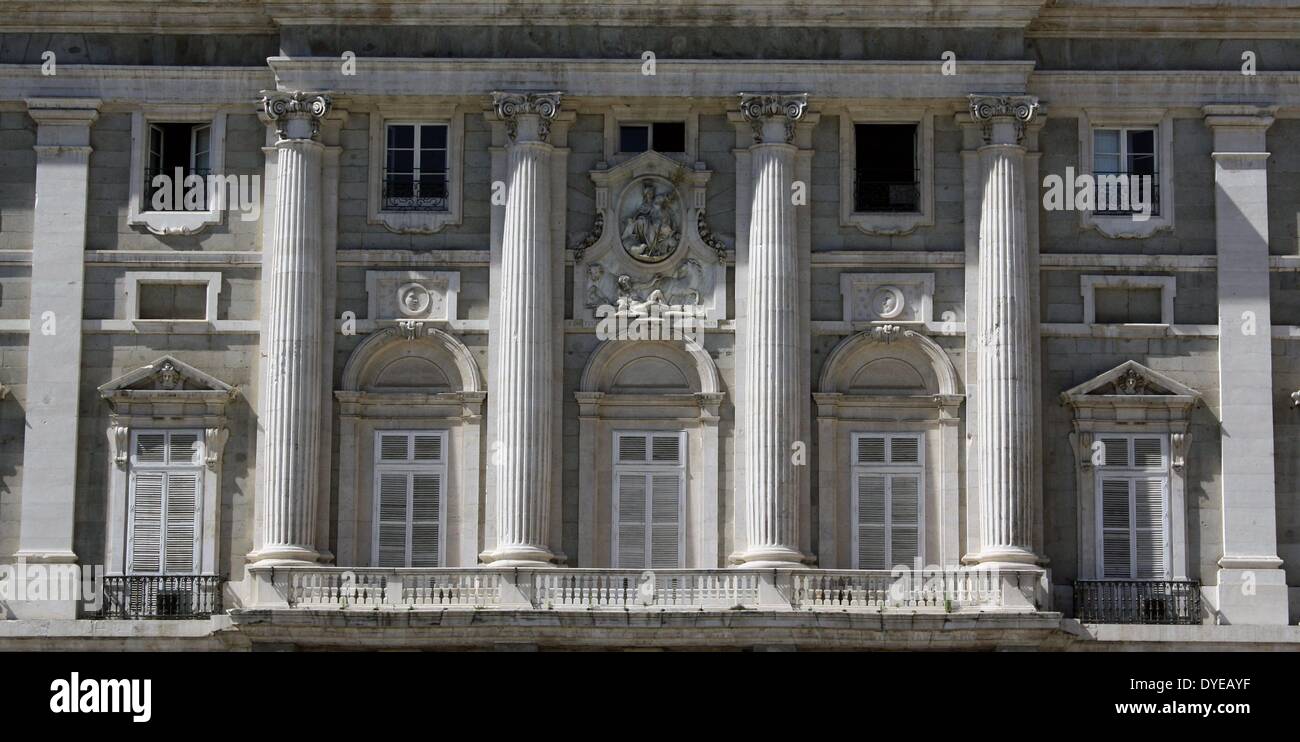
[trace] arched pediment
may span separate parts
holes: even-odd
[[[391,327],[371,334],[353,352],[343,371],[342,391],[412,391],[418,389],[431,393],[483,391],[482,378],[477,363],[466,346],[448,333],[436,328],[426,328],[414,338],[409,338],[398,328]]]
[[[624,394],[690,393],[713,394],[719,392],[719,381],[716,367],[706,351],[683,342],[671,341],[641,341],[607,340],[595,349],[584,370],[579,391]]]
[[[820,392],[859,395],[904,396],[933,395],[961,395],[961,387],[955,367],[945,351],[931,339],[913,330],[905,330],[895,326],[880,326],[847,338],[833,349],[825,363],[818,387]]]

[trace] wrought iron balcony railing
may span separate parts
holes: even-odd
[[[388,173],[382,181],[382,211],[448,211],[448,189],[445,175],[397,176]]]
[[[163,576],[108,576],[104,578],[102,606],[91,618],[144,620],[159,619],[205,619],[222,612],[222,577],[213,575],[167,575]]]
[[[177,185],[174,181],[176,174],[176,168],[159,170],[146,169],[144,183],[144,202],[140,208],[147,211],[163,210],[168,211],[186,211],[184,195],[187,190],[183,181],[191,176],[197,176],[203,180],[200,210],[208,210],[208,205],[212,202],[213,194],[208,193],[208,177],[212,172],[208,169],[186,168],[182,170],[182,180],[180,184],[182,197],[178,201],[175,196]],[[154,201],[156,193],[165,190],[171,192],[170,201],[170,208],[160,209],[155,208]],[[160,185],[154,185],[155,176],[164,175],[168,179]]]
[[[858,173],[854,183],[854,212],[897,212],[902,213],[918,211],[920,192],[918,179],[914,176],[909,180],[893,178],[874,173]]]
[[[1136,206],[1138,199],[1149,206],[1149,214],[1157,217],[1160,213],[1160,193],[1158,173],[1094,172],[1094,214],[1106,216],[1130,216],[1144,211]]]
[[[1197,625],[1201,623],[1201,595],[1199,582],[1187,580],[1174,581],[1112,580],[1079,580],[1074,583],[1074,615],[1082,623]]]

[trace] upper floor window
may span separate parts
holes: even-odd
[[[619,151],[626,154],[653,151],[664,153],[684,153],[686,149],[686,126],[684,122],[672,122],[667,121],[645,124],[620,124],[619,129]]]
[[[1127,435],[1100,433],[1098,438],[1102,444],[1096,487],[1100,565],[1100,577],[1114,579],[1170,579],[1170,550],[1168,531],[1168,505],[1169,475],[1168,437],[1164,435]]]
[[[201,430],[138,430],[131,433],[128,518],[127,574],[197,574],[201,555],[204,466],[204,438]]]
[[[1148,203],[1151,215],[1160,215],[1158,155],[1158,129],[1154,127],[1134,128],[1094,128],[1093,133],[1093,173],[1096,191],[1095,195],[1096,215],[1130,215],[1142,211],[1138,204]]]
[[[683,565],[684,525],[683,510],[685,487],[685,432],[668,432],[619,432],[615,434],[614,509],[614,559],[616,568],[677,568]]]
[[[383,180],[382,209],[390,211],[448,211],[448,126],[444,124],[416,123],[387,123],[386,128],[385,163]]]
[[[911,565],[922,556],[923,530],[923,447],[921,434],[862,433],[852,436],[853,453],[854,569],[890,569],[896,565]]]
[[[918,152],[918,126],[914,124],[860,124],[854,125],[855,153],[853,189],[853,207],[855,212],[919,212],[920,190],[920,160]]]
[[[173,197],[177,184],[184,187],[184,181],[191,175],[204,179],[211,173],[212,127],[210,123],[158,123],[150,122],[147,161],[144,184],[147,209],[157,211],[206,209],[212,196],[204,190],[193,192],[202,195],[201,203],[188,203],[186,198],[177,199]]]
[[[372,564],[381,567],[437,567],[443,564],[443,508],[446,477],[446,431],[377,431],[375,439],[375,508]]]

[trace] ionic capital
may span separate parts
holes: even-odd
[[[497,117],[505,123],[507,133],[511,141],[533,141],[546,142],[549,137],[551,123],[560,111],[562,92],[536,93],[523,93],[493,92],[493,104]]]
[[[331,99],[327,94],[296,91],[264,91],[260,103],[265,116],[276,125],[277,135],[280,140],[301,139],[315,139],[318,135],[321,121],[329,111],[332,105]]]
[[[807,94],[751,94],[741,93],[740,111],[745,120],[749,122],[754,132],[754,143],[790,143],[793,139],[795,124],[803,118],[807,108]]]
[[[971,94],[969,98],[969,109],[974,122],[981,125],[985,143],[1018,144],[1023,141],[1025,128],[1036,117],[1039,107],[1039,102],[1037,96]],[[1015,142],[994,141],[994,124],[1005,122],[1014,124]]]

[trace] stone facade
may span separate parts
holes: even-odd
[[[140,18],[130,3],[21,3],[0,25],[0,564],[11,566],[0,611],[0,647],[95,647],[83,624],[103,619],[107,647],[484,646],[503,641],[551,646],[1104,647],[1300,645],[1300,299],[1300,11],[1255,1],[1187,16],[1140,2],[858,3],[564,4],[543,21],[479,4],[349,3],[345,9],[266,0],[221,8],[159,8]],[[25,569],[103,565],[118,614],[13,592]],[[1123,173],[1149,176],[1150,214],[1077,208],[1075,176],[1101,177],[1113,161]],[[154,176],[181,149],[191,173],[228,177],[231,196],[190,209],[156,208]],[[748,610],[732,635],[693,629],[678,612]],[[902,129],[911,140],[911,177],[878,175],[892,154],[877,145]],[[584,625],[571,610],[669,614],[624,627]],[[124,614],[205,615],[172,631]],[[489,614],[493,635],[450,625],[467,610]],[[528,628],[539,611],[560,614],[542,633]],[[1115,623],[1182,623],[1163,634]],[[1067,187],[1067,206],[1047,198],[1053,177]],[[185,609],[150,594],[179,589]],[[824,634],[825,611],[851,614]]]

